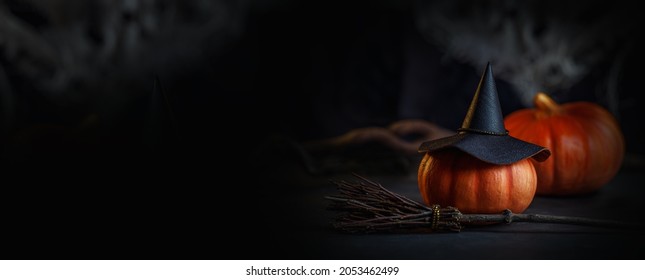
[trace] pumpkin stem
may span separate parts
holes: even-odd
[[[556,113],[560,111],[560,105],[556,102],[548,95],[546,93],[540,92],[535,95],[534,100],[535,107],[542,111],[544,111],[550,114]]]

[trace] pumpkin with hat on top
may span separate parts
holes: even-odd
[[[507,209],[520,214],[530,205],[536,192],[537,176],[531,158],[538,162],[546,160],[550,155],[550,151],[546,148],[510,136],[505,126],[491,64],[489,62],[480,81],[458,134],[422,143],[418,151],[424,153],[418,171],[418,186],[424,201],[428,205],[447,205],[457,207],[462,213],[498,213]]]

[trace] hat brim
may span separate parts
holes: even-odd
[[[422,143],[418,150],[421,152],[432,152],[451,147],[456,148],[477,158],[483,161],[499,165],[509,164],[531,157],[538,161],[545,161],[551,154],[548,149],[513,137],[509,135],[492,135],[463,132],[455,135]]]

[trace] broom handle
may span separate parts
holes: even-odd
[[[504,223],[522,222],[537,223],[544,223],[565,224],[589,226],[615,228],[645,229],[645,225],[641,224],[620,221],[596,219],[580,217],[560,216],[536,214],[517,214],[513,213],[509,210],[505,210],[503,214],[462,214],[459,222],[463,225],[470,224],[491,223],[489,222]]]

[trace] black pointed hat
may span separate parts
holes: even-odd
[[[548,149],[510,136],[505,128],[503,117],[491,66],[489,62],[482,76],[465,118],[460,129],[458,129],[458,134],[422,143],[418,150],[420,152],[432,152],[451,147],[456,148],[486,162],[494,164],[510,164],[526,158],[532,157],[538,161],[545,161],[551,154]]]

